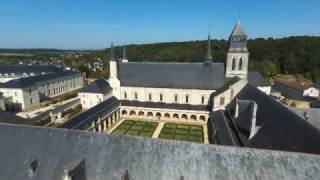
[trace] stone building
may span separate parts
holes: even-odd
[[[79,92],[78,95],[80,99],[82,107],[85,109],[89,109],[104,101],[112,96],[112,89],[107,81],[103,79],[100,79],[96,80],[86,87]]]
[[[34,76],[44,74],[59,72],[63,71],[63,69],[57,67],[52,65],[0,65],[0,83],[2,83],[15,79],[17,79],[25,77]]]
[[[237,22],[229,38],[229,49],[226,64],[217,61],[212,58],[210,35],[208,37],[208,43],[206,57],[203,63],[179,63],[173,62],[167,63],[143,62],[130,62],[126,56],[126,51],[124,48],[124,54],[123,61],[118,60],[112,46],[111,48],[110,71],[110,77],[108,80],[110,85],[113,89],[113,95],[122,101],[121,112],[122,116],[139,116],[157,119],[161,118],[164,119],[189,120],[206,122],[209,117],[209,109],[223,108],[236,94],[247,81],[253,84],[266,94],[270,94],[270,83],[261,76],[260,72],[248,72],[249,53],[247,47],[247,36],[239,21]],[[219,94],[219,103],[216,101],[212,104],[212,95],[217,91],[219,92],[234,81],[235,77],[239,78],[239,81],[229,93]]]
[[[14,79],[0,85],[0,92],[2,92],[4,97],[10,100],[15,106],[17,110],[27,111],[35,109],[40,107],[40,102],[52,98],[83,88],[85,84],[85,78],[84,74],[78,72],[72,71],[61,71],[61,72],[42,74],[18,79]]]

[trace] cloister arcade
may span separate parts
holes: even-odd
[[[170,121],[170,120],[177,121],[203,122],[203,123],[207,122],[207,121],[209,117],[209,112],[203,111],[195,111],[179,110],[175,110],[169,109],[171,110],[161,109],[141,108],[125,107],[121,107],[121,117],[124,118],[138,118],[155,120],[159,120]]]

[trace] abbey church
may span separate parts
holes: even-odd
[[[139,111],[143,117],[144,116],[166,119],[180,119],[202,121],[206,121],[209,117],[209,111],[213,110],[222,109],[230,102],[247,82],[251,83],[266,94],[270,94],[271,84],[258,72],[252,72],[248,71],[249,54],[247,47],[247,36],[239,20],[236,24],[229,38],[229,47],[225,63],[221,63],[212,58],[211,46],[210,42],[211,38],[209,33],[206,54],[203,63],[177,63],[173,62],[167,63],[143,62],[130,62],[127,57],[125,47],[122,60],[117,59],[113,47],[111,47],[110,72],[109,84],[113,89],[113,95],[120,100],[123,107],[122,112],[122,116],[138,115]]]

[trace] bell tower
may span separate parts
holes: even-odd
[[[239,21],[238,21],[233,30],[229,38],[229,49],[227,54],[226,67],[226,77],[232,77],[237,76],[241,78],[247,78],[248,70],[249,53],[247,47],[247,36]]]

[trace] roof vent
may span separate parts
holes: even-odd
[[[88,179],[86,177],[86,171],[85,160],[84,160],[78,164],[75,168],[69,171],[66,171],[64,176],[64,180],[84,180]]]
[[[130,180],[131,179],[129,175],[128,170],[126,170],[124,175],[122,176],[121,180]]]
[[[36,160],[35,160],[29,164],[29,175],[30,177],[34,176],[39,166],[39,162]]]

